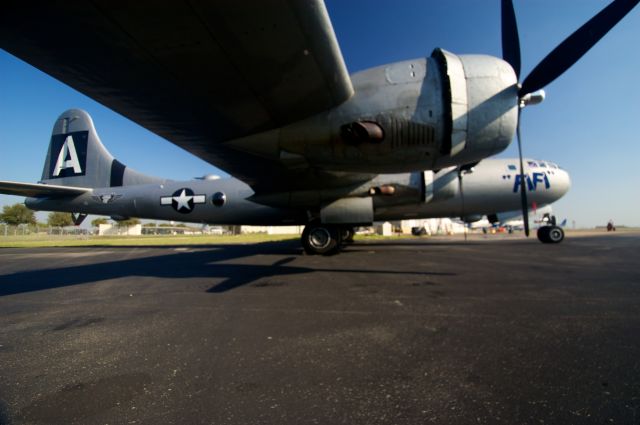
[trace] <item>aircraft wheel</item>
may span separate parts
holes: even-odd
[[[352,244],[354,241],[355,229],[352,227],[343,227],[341,230],[341,240],[342,244]]]
[[[557,226],[551,226],[548,232],[548,239],[550,243],[561,243],[564,238],[564,232],[562,228]]]
[[[549,232],[550,226],[543,226],[537,229],[537,236],[539,240],[543,243],[548,243],[550,242],[549,237]]]
[[[537,234],[539,240],[544,243],[560,243],[564,238],[564,232],[562,228],[557,226],[543,226],[538,229]]]
[[[306,253],[312,255],[318,254],[323,255],[330,255],[335,253],[339,250],[340,244],[340,230],[335,226],[329,225],[325,225],[318,223],[310,223],[305,226],[301,239],[303,247]]]

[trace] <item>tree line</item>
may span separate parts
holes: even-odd
[[[29,209],[24,204],[18,203],[17,204],[4,206],[0,218],[0,222],[11,226],[24,225],[47,225],[53,227],[64,227],[73,225],[74,223],[70,213],[58,212],[52,212],[48,214],[46,223],[37,223],[36,217],[34,211]],[[117,222],[119,226],[129,226],[141,223],[137,218],[130,218],[130,219]],[[110,221],[105,218],[96,218],[90,223],[95,227],[101,224],[106,224]]]

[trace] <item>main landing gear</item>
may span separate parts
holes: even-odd
[[[537,232],[537,236],[540,241],[544,243],[560,243],[564,238],[564,232],[562,228],[554,225],[548,226],[543,226],[539,228]]]
[[[301,242],[306,253],[310,255],[329,255],[336,254],[344,244],[348,244],[353,242],[354,231],[353,227],[331,224],[323,224],[317,221],[307,223],[301,237]]]

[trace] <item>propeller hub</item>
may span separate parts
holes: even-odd
[[[535,105],[539,104],[543,102],[546,96],[545,92],[542,88],[532,93],[528,93],[520,98],[520,107],[523,108],[526,106]]]

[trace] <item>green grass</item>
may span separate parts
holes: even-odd
[[[238,244],[250,244],[288,240],[298,240],[300,235],[289,235],[245,234],[239,235],[199,235],[179,236],[167,235],[129,236],[93,236],[30,234],[29,235],[7,236],[0,235],[0,248],[29,248],[52,247],[113,246],[148,246],[199,245]],[[356,241],[371,241],[408,238],[415,240],[416,236],[406,235],[394,235],[389,237],[373,234],[369,235],[356,235]],[[567,234],[571,236],[607,235],[606,231],[602,229],[594,230],[573,230],[567,229]],[[619,228],[617,232],[609,233],[611,235],[629,233],[637,233],[639,229]],[[513,236],[520,236],[522,232],[516,232]],[[462,238],[462,235],[456,235],[452,238]],[[468,236],[483,236],[477,233]],[[427,235],[421,238],[429,238]]]
[[[0,248],[28,248],[51,247],[114,246],[148,246],[199,245],[236,244],[251,244],[286,240],[299,239],[300,235],[285,235],[249,234],[233,235],[190,235],[186,236],[174,235],[113,236],[57,235],[35,234],[8,236],[0,236]],[[405,235],[386,237],[380,235],[373,234],[369,235],[356,235],[355,239],[359,241],[373,241],[393,238],[412,237]]]
[[[32,234],[32,235],[0,237],[0,248],[21,248],[54,247],[101,246],[152,246],[175,245],[204,245],[227,244],[248,244],[286,240],[299,238],[299,235],[281,235],[251,234],[220,236],[203,235],[181,236],[158,236],[154,235],[144,236],[77,236],[73,235],[65,236]]]

